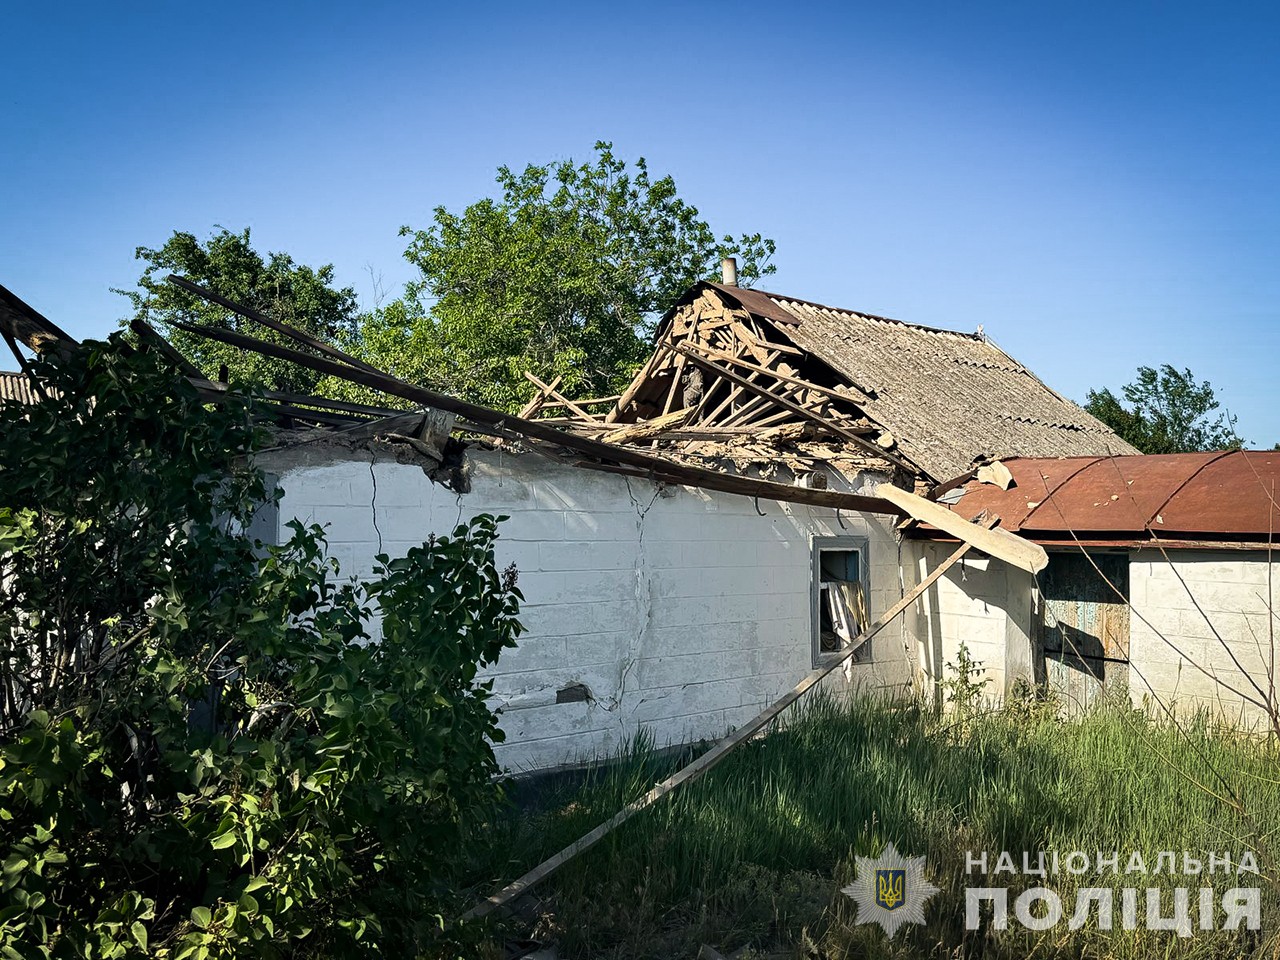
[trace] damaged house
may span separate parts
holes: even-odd
[[[1275,574],[1280,571],[1274,555],[1280,484],[1280,451],[1235,451],[1163,455],[1010,459],[1002,483],[981,482],[972,472],[953,481],[938,499],[965,517],[985,510],[1001,516],[1001,527],[1048,550],[1048,566],[1036,578],[1003,563],[967,563],[963,578],[946,578],[922,601],[917,629],[924,664],[952,661],[962,640],[998,685],[1009,689],[1020,679],[1051,688],[1070,709],[1086,706],[1107,690],[1157,710],[1202,711],[1247,730],[1271,729],[1277,719]],[[927,523],[913,530],[923,568],[947,553],[948,534]]]
[[[1084,683],[1060,672],[1093,667],[1045,655],[1055,641],[1032,623],[1049,602],[1036,561],[1024,567],[952,553],[951,537],[1001,557],[1010,543],[1041,550],[1007,533],[1027,511],[1022,464],[1145,461],[1105,426],[1047,386],[983,335],[940,330],[737,287],[728,268],[723,283],[698,283],[659,322],[652,356],[621,396],[578,400],[531,376],[531,400],[517,417],[483,408],[399,380],[312,338],[177,278],[169,279],[295,341],[287,348],[227,329],[187,326],[187,330],[371,387],[388,397],[385,408],[268,392],[264,411],[280,425],[277,443],[259,461],[285,492],[277,511],[262,516],[258,536],[279,542],[292,518],[326,525],[331,549],[347,574],[368,575],[377,553],[397,554],[479,512],[503,515],[497,561],[518,567],[526,633],[491,672],[506,739],[496,750],[508,771],[551,768],[615,750],[644,727],[660,743],[716,737],[751,720],[817,667],[839,665],[824,681],[841,689],[932,689],[963,641],[982,664],[996,696],[1022,681]],[[1012,457],[1013,484],[983,484],[974,468]],[[23,304],[0,318],[11,330],[45,330]],[[186,373],[212,403],[226,390],[187,365]],[[172,355],[173,348],[140,322],[134,328],[142,343]],[[1024,498],[1020,513],[1004,501],[987,503],[993,492]],[[1068,593],[1072,570],[1060,570]]]

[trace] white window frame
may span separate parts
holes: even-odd
[[[870,615],[870,564],[869,537],[856,535],[840,535],[836,536],[813,536],[810,543],[811,563],[811,583],[810,598],[812,662],[814,667],[828,663],[842,655],[844,651],[823,652],[821,648],[821,608],[822,599],[821,578],[821,554],[828,551],[845,552],[856,551],[859,557],[858,566],[859,578]],[[870,641],[866,641],[854,656],[855,661],[863,661],[870,657]]]

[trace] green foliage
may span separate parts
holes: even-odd
[[[1136,380],[1122,388],[1127,407],[1107,388],[1088,391],[1085,409],[1111,428],[1122,438],[1144,453],[1158,454],[1241,448],[1243,440],[1235,431],[1236,418],[1225,413],[1210,416],[1220,406],[1209,381],[1197,383],[1190,369],[1178,370],[1166,363],[1159,368],[1139,367]]]
[[[1080,718],[1065,722],[1057,709],[984,710],[962,726],[921,702],[888,702],[880,695],[837,700],[811,695],[769,736],[743,744],[708,774],[627,823],[563,868],[539,890],[538,931],[556,939],[560,957],[635,960],[696,956],[704,943],[729,956],[748,946],[769,957],[950,958],[1078,960],[1082,958],[1216,960],[1273,958],[1280,941],[1270,920],[1279,906],[1270,838],[1280,817],[1277,743],[1189,722],[1182,731],[1154,721],[1125,703],[1104,703]],[[1080,888],[1146,886],[1178,886],[1262,886],[1263,933],[1197,931],[1190,939],[1155,930],[1122,930],[1117,901],[1115,929],[1066,929],[1067,921],[1041,933],[1011,922],[1008,929],[965,930],[965,887],[1042,884],[1057,890],[1069,912]],[[500,822],[481,875],[513,878],[605,820],[682,762],[662,759],[644,745],[520,816]],[[1133,851],[1154,865],[1163,850],[1258,852],[1263,874],[1055,874],[1050,877],[970,874],[966,853],[986,850],[993,865],[1000,851],[1020,852],[1122,851],[1121,866]],[[856,856],[877,856],[890,839],[902,853],[926,856],[929,879],[943,890],[927,904],[925,926],[908,925],[890,941],[876,925],[858,925],[854,904],[839,891],[852,880]],[[1248,800],[1244,813],[1222,800],[1219,775]]]
[[[176,232],[159,248],[137,247],[136,258],[147,263],[135,290],[116,290],[132,302],[134,315],[159,327],[161,333],[210,378],[216,378],[225,364],[232,379],[268,388],[311,393],[320,376],[293,365],[196,336],[173,326],[174,320],[224,328],[294,348],[297,344],[279,334],[164,281],[170,272],[180,274],[212,291],[330,342],[351,337],[357,325],[357,300],[352,288],[335,289],[332,264],[315,269],[296,263],[285,253],[260,254],[251,246],[248,228],[237,234],[223,228],[202,242],[190,233]]]
[[[647,338],[657,317],[694,281],[717,276],[721,257],[737,255],[743,284],[775,270],[768,262],[775,245],[758,234],[718,238],[693,207],[679,197],[672,177],[651,178],[643,158],[631,168],[601,141],[591,162],[576,164],[568,160],[515,172],[503,165],[496,176],[502,198],[479,200],[458,214],[439,207],[428,230],[401,230],[412,238],[405,257],[422,271],[404,299],[374,313],[363,326],[354,348],[365,360],[412,381],[430,384],[454,395],[501,408],[517,409],[532,390],[523,375],[526,370],[544,379],[562,377],[562,389],[572,396],[605,395],[621,387],[648,353]]]
[[[958,647],[955,662],[946,664],[945,676],[940,685],[946,701],[956,718],[956,722],[962,725],[966,723],[980,711],[983,706],[986,687],[990,682],[981,663],[973,657],[967,645],[962,641]]]
[[[440,918],[463,841],[498,801],[491,743],[501,738],[476,669],[495,660],[520,632],[514,570],[500,573],[493,562],[497,520],[483,516],[394,560],[382,556],[370,582],[345,581],[326,554],[322,530],[294,523],[288,543],[269,548],[244,536],[266,494],[261,476],[246,463],[258,439],[246,404],[204,409],[182,379],[116,339],[88,345],[66,360],[41,359],[40,376],[52,399],[31,407],[0,406],[0,600],[0,954],[15,957],[322,957],[436,954],[444,949]],[[381,639],[371,643],[367,624],[374,604],[382,611]]]

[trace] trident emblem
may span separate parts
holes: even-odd
[[[897,909],[904,903],[905,895],[905,869],[879,869],[875,871],[876,885],[875,900],[877,904],[890,911]]]

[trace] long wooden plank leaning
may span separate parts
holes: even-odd
[[[916,601],[928,588],[969,551],[971,544],[963,543],[957,550],[863,632],[834,659],[810,672],[791,690],[743,726],[727,736],[705,753],[625,807],[616,815],[464,914],[462,921],[478,918],[505,904],[552,874],[564,864],[594,845],[616,828],[666,795],[710,770],[735,748],[761,730],[826,676],[843,664],[866,641],[873,637]]]
[[[1034,574],[1040,572],[1048,563],[1047,553],[1041,546],[1000,529],[986,529],[969,522],[946,507],[883,482],[875,488],[877,495],[899,507],[911,517],[934,526],[983,552]]]

